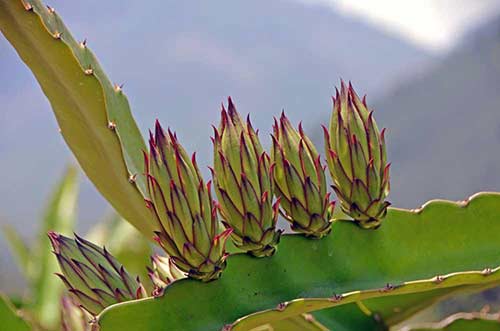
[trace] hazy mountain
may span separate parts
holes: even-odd
[[[463,199],[476,192],[484,190],[500,190],[500,22],[500,17],[486,24],[469,35],[461,46],[426,72],[396,86],[382,98],[372,103],[379,126],[388,127],[388,148],[392,165],[392,190],[391,199],[397,206],[416,207],[425,201],[432,198]]]
[[[220,102],[231,94],[242,113],[251,112],[255,127],[261,128],[263,140],[267,143],[273,116],[285,109],[294,122],[303,119],[305,127],[312,128],[330,109],[329,100],[333,87],[340,77],[353,80],[357,86],[373,95],[386,91],[390,83],[410,68],[417,70],[434,59],[427,53],[358,21],[337,14],[322,7],[306,6],[290,1],[269,0],[249,1],[150,1],[146,3],[90,0],[82,2],[52,0],[50,4],[57,10],[78,39],[87,38],[89,46],[94,50],[113,81],[124,84],[136,117],[144,133],[156,118],[177,131],[180,138],[189,151],[197,150],[202,167],[210,162],[210,124],[218,121]],[[31,74],[4,38],[0,38],[0,103],[2,107],[0,114],[0,215],[21,230],[28,239],[35,231],[35,222],[50,189],[71,157],[59,133],[49,105]],[[104,202],[86,182],[82,191],[80,228],[84,229],[103,212]],[[3,242],[0,238],[0,265],[12,267]],[[6,288],[6,272],[0,275],[1,288]]]

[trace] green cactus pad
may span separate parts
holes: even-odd
[[[368,299],[392,296],[395,300],[402,295],[429,294],[427,299],[447,295],[450,291],[464,287],[500,283],[500,241],[498,235],[500,228],[500,193],[480,193],[466,201],[457,203],[439,200],[430,202],[418,210],[389,209],[384,225],[375,231],[364,231],[350,222],[336,222],[333,226],[332,234],[320,241],[312,240],[296,235],[284,236],[278,252],[272,258],[258,259],[242,254],[237,254],[228,258],[228,267],[222,278],[217,281],[206,284],[190,280],[181,280],[167,288],[163,297],[124,303],[109,307],[99,317],[101,331],[152,330],[172,329],[195,330],[220,330],[226,325],[232,325],[232,330],[247,330],[260,325],[317,310],[365,300],[371,309],[376,309],[375,302]]]

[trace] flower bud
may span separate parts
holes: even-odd
[[[217,279],[226,265],[225,241],[231,232],[231,228],[220,232],[221,225],[218,220],[214,202],[211,197],[210,184],[205,185],[195,160],[195,154],[190,159],[178,141],[176,135],[169,131],[165,133],[157,120],[154,136],[150,133],[150,147],[149,156],[145,155],[149,194],[150,198],[146,200],[147,206],[151,211],[160,229],[156,234],[156,239],[169,256],[176,266],[190,277],[204,281]]]
[[[75,235],[76,239],[72,239],[50,231],[48,234],[60,267],[62,274],[57,274],[62,280],[72,295],[86,311],[95,316],[106,307],[115,303],[147,297],[146,291],[138,279],[131,277],[122,265],[104,248],[103,249],[84,239]]]
[[[389,164],[387,164],[384,136],[385,129],[380,133],[373,117],[373,111],[369,111],[365,99],[360,100],[350,83],[348,88],[341,81],[341,92],[337,90],[336,95],[333,99],[333,111],[331,117],[329,129],[324,128],[326,150],[328,165],[333,181],[333,187],[341,204],[342,210],[353,218],[363,228],[377,228],[385,216],[390,203],[385,200],[389,192]]]
[[[255,256],[270,256],[275,252],[281,233],[276,227],[279,202],[272,204],[273,192],[272,188],[273,183],[269,157],[264,151],[259,141],[257,134],[252,127],[249,118],[245,124],[238,113],[231,99],[228,99],[228,111],[222,106],[220,129],[214,129],[214,169],[212,169],[216,193],[219,199],[219,208],[226,227],[234,229],[231,238],[237,247]]]
[[[321,165],[320,157],[313,144],[304,133],[300,124],[297,132],[283,112],[278,122],[275,118],[272,150],[271,155],[274,166],[274,173],[275,193],[280,199],[280,205],[283,211],[283,215],[291,224],[292,230],[303,233],[307,236],[320,238],[327,234],[331,231],[331,221],[330,217],[334,208],[334,202],[329,201],[330,193],[326,192],[325,167]]]

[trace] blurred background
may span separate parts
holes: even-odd
[[[366,94],[380,127],[386,127],[392,181],[391,201],[397,207],[416,208],[429,199],[440,198],[461,200],[478,191],[500,190],[500,0],[431,0],[409,1],[387,0],[318,0],[190,1],[156,0],[147,2],[90,0],[77,2],[51,0],[48,4],[56,8],[77,39],[85,39],[97,55],[112,81],[123,84],[137,121],[145,134],[156,118],[176,131],[188,151],[197,151],[200,165],[205,169],[211,162],[211,125],[218,122],[221,103],[231,94],[241,114],[250,112],[254,126],[260,129],[262,141],[268,146],[272,120],[283,108],[294,124],[301,120],[320,150],[323,143],[320,125],[327,122],[331,108],[331,96],[340,78],[351,80],[360,94]],[[74,161],[61,136],[48,102],[31,73],[5,39],[0,35],[0,207],[0,225],[12,224],[28,242],[34,235],[49,192],[67,164]],[[85,232],[108,211],[109,206],[82,175],[82,188],[79,204],[78,231]],[[0,235],[0,291],[11,293],[20,292],[24,284],[3,239]]]

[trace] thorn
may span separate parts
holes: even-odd
[[[123,88],[124,84],[116,84],[115,83],[114,88],[116,92],[121,92]]]
[[[52,7],[47,5],[48,12],[52,14],[55,13],[55,9]]]
[[[339,294],[335,294],[330,298],[328,299],[329,301],[334,302],[339,302],[343,299],[343,295]]]
[[[86,38],[81,42],[80,43],[80,47],[85,48],[87,44],[87,39]]]
[[[62,130],[59,126],[58,131],[60,133],[62,133]]]
[[[289,304],[286,302],[281,302],[283,303],[279,303],[275,309],[280,312],[284,311],[286,307]]]
[[[485,268],[481,273],[485,276],[487,276],[491,274],[493,273],[491,272],[493,272],[491,268]]]
[[[24,1],[22,1],[24,7],[26,11],[32,11],[33,9],[32,5]]]
[[[128,179],[129,183],[134,184],[136,182],[137,174],[131,174]]]
[[[85,75],[91,75],[93,74],[93,70],[89,65],[89,68],[84,70]]]
[[[315,322],[315,317],[314,319],[313,315],[307,313],[303,315],[304,319],[308,322],[313,323],[311,322]]]
[[[434,282],[437,284],[438,284],[442,283],[445,279],[445,277],[440,275],[438,275],[434,278]]]
[[[231,331],[233,327],[233,325],[231,324],[226,324],[226,326],[225,324],[221,330],[222,331]]]
[[[381,293],[386,293],[391,291],[395,289],[395,288],[392,284],[388,283],[387,283],[385,287],[381,289],[380,290]]]
[[[60,39],[61,39],[62,34],[61,32],[57,32],[53,34],[53,36],[54,38],[59,40]]]
[[[116,123],[113,121],[109,121],[108,124],[108,129],[109,129],[114,131],[116,128]]]

